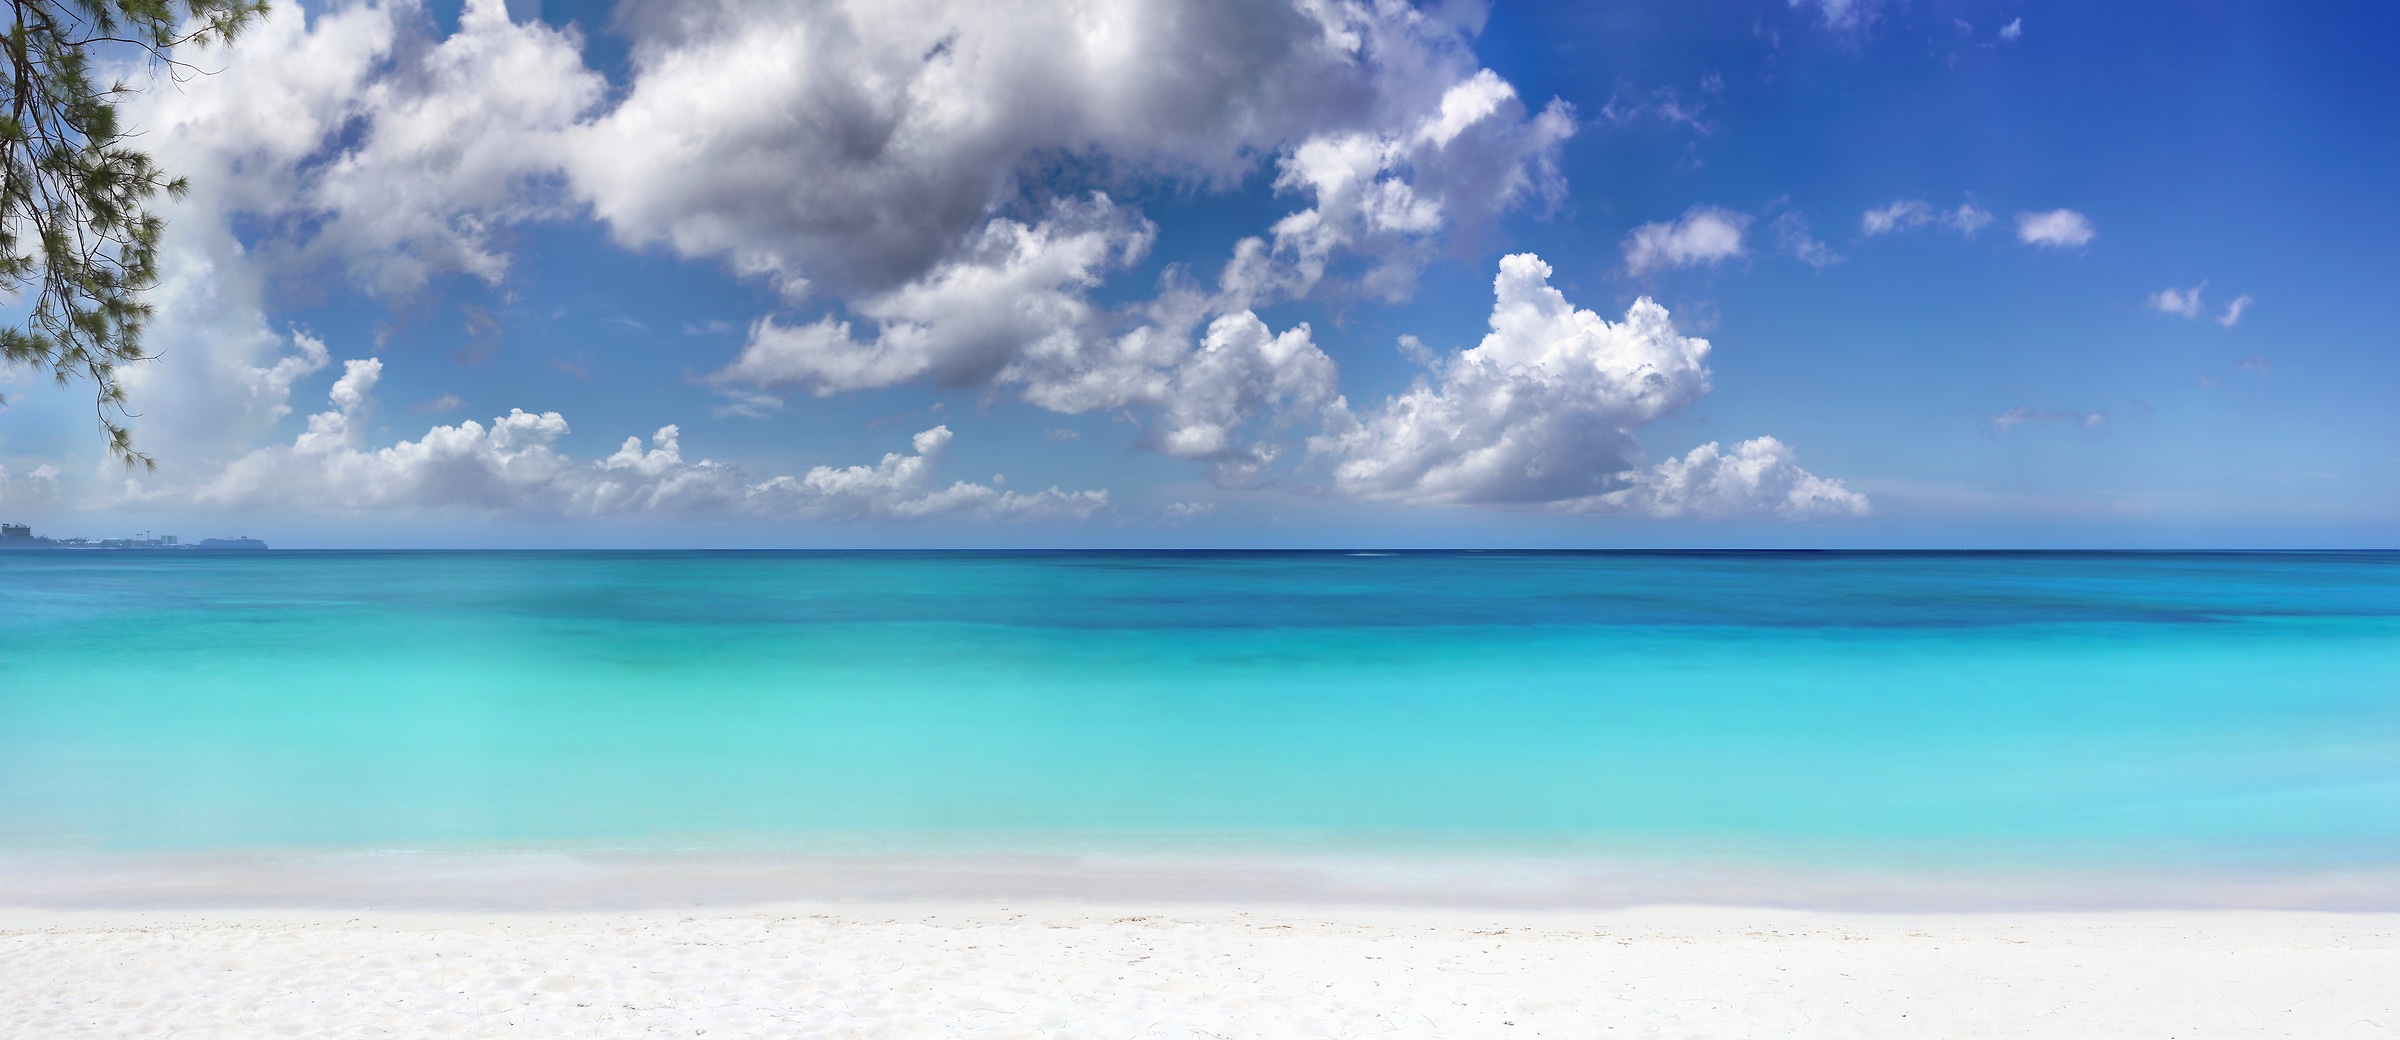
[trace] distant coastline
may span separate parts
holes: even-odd
[[[242,536],[230,538],[207,538],[194,542],[182,542],[173,534],[94,539],[79,537],[60,539],[38,536],[26,524],[0,524],[0,551],[30,551],[227,550],[262,551],[270,548],[263,540]]]

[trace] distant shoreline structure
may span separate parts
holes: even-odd
[[[146,534],[136,537],[101,539],[74,538],[58,539],[36,536],[28,524],[0,524],[0,551],[88,551],[165,550],[174,551],[197,550],[232,550],[261,551],[270,548],[263,540],[242,536],[231,538],[208,538],[189,543],[180,541],[173,534],[154,536]]]

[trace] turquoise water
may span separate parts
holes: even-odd
[[[2379,870],[2400,866],[2400,556],[2373,554],[322,553],[0,554],[0,851],[127,853],[229,849],[620,848],[1211,848],[1736,849],[1747,855],[2105,857]]]

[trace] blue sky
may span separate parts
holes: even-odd
[[[904,5],[287,5],[198,80],[148,91],[130,115],[196,191],[172,207],[153,363],[136,377],[137,439],[161,464],[131,486],[100,454],[87,392],[11,372],[0,417],[0,514],[57,534],[258,534],[283,545],[1261,545],[2384,546],[2400,520],[2400,367],[2390,343],[2397,95],[2375,48],[2400,18],[2374,6],[1966,3],[1495,5],[1108,3],[991,11],[926,0]]]

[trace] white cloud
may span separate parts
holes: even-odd
[[[2024,212],[2017,215],[2018,239],[2025,244],[2054,248],[2081,248],[2097,236],[2089,220],[2081,213],[2066,208],[2043,212]]]
[[[1306,323],[1277,335],[1253,313],[1246,311],[1212,321],[1197,350],[1175,367],[1163,403],[1163,422],[1152,438],[1156,447],[1168,455],[1214,462],[1220,482],[1237,483],[1258,474],[1281,453],[1273,442],[1241,437],[1240,428],[1255,415],[1288,416],[1298,412],[1313,412],[1336,395],[1337,366],[1313,343]]]
[[[2150,305],[2159,312],[2190,318],[2198,316],[2202,308],[2201,297],[2205,282],[2182,290],[2171,287],[2152,294],[2149,299]]]
[[[1860,230],[1863,235],[1874,236],[1921,226],[1931,221],[1931,208],[1921,200],[1897,200],[1885,207],[1868,210],[1862,215]]]
[[[2167,288],[2154,293],[2148,298],[2149,305],[2160,312],[2187,318],[2200,318],[2206,308],[2202,298],[2206,282],[2187,288]],[[2252,296],[2245,294],[2234,298],[2213,320],[2227,329],[2236,326],[2255,300]]]
[[[1155,226],[1102,195],[1057,202],[1039,225],[994,218],[957,254],[917,281],[854,303],[853,312],[880,322],[873,340],[855,338],[851,323],[830,317],[791,327],[764,317],[754,324],[741,356],[711,379],[765,386],[800,386],[820,395],[926,379],[942,385],[976,385],[989,381],[1021,353],[1066,350],[1057,340],[1079,342],[1100,333],[1104,316],[1085,297],[1107,272],[1139,260],[1155,237]]]
[[[1860,514],[1866,500],[1798,468],[1780,442],[1762,437],[1725,454],[1712,444],[1645,472],[1632,433],[1708,392],[1707,341],[1678,333],[1665,309],[1646,297],[1635,301],[1620,324],[1574,307],[1548,282],[1553,270],[1532,253],[1504,257],[1496,280],[1491,332],[1476,347],[1450,355],[1437,372],[1377,406],[1357,413],[1341,398],[1328,405],[1325,434],[1311,440],[1310,451],[1331,465],[1335,489],[1353,498],[1433,504],[1515,504],[1594,512],[1635,512],[1660,516],[1770,515],[1790,518]]]
[[[863,302],[855,309],[882,320],[872,339],[859,338],[852,324],[830,317],[796,327],[761,319],[739,359],[709,378],[721,386],[802,387],[820,395],[921,379],[953,385],[1015,386],[1031,404],[1064,414],[1141,407],[1157,414],[1145,446],[1178,457],[1209,461],[1221,482],[1245,482],[1281,454],[1281,447],[1257,436],[1316,411],[1336,393],[1337,367],[1313,342],[1306,324],[1275,334],[1250,309],[1227,309],[1234,295],[1209,295],[1187,286],[1172,288],[1130,316],[1142,323],[1120,334],[1085,295],[1104,271],[1136,260],[1151,240],[1152,226],[1097,195],[1087,203],[1062,203],[1036,228],[1001,219],[988,226],[983,244],[938,267],[927,279]]]
[[[1337,393],[1338,367],[1314,342],[1306,323],[1276,334],[1250,309],[1220,312],[1224,299],[1171,290],[1145,308],[1147,322],[1119,336],[1059,344],[1061,351],[1032,350],[1000,374],[1000,383],[1022,385],[1026,400],[1049,410],[1069,413],[1136,408],[1148,411],[1142,445],[1172,456],[1210,462],[1214,479],[1226,484],[1250,483],[1284,452],[1273,436],[1304,419],[1313,419]]]
[[[137,444],[173,473],[240,453],[260,442],[287,413],[290,387],[322,366],[321,345],[271,329],[261,304],[271,277],[309,279],[328,269],[374,292],[406,292],[443,270],[497,279],[508,265],[499,234],[509,223],[564,213],[555,203],[555,134],[600,95],[601,80],[581,66],[572,37],[536,24],[512,25],[497,4],[476,0],[460,11],[458,32],[437,41],[422,37],[429,20],[411,0],[349,4],[313,13],[298,5],[279,5],[226,51],[204,59],[223,71],[177,83],[156,76],[126,104],[124,118],[164,168],[191,179],[191,195],[162,202],[161,283],[147,298],[156,309],[144,343],[160,360],[127,368],[124,380],[143,415],[136,423]]]
[[[308,18],[304,9],[278,10],[242,36],[223,57],[224,72],[184,84],[156,83],[131,105],[130,121],[148,133],[163,164],[205,186],[216,213],[244,213],[284,232],[266,243],[298,264],[335,263],[372,290],[405,293],[441,271],[459,271],[496,282],[509,262],[494,241],[495,231],[515,222],[565,214],[544,182],[556,177],[560,134],[601,100],[606,84],[582,64],[579,39],[536,22],[512,23],[496,0],[468,0],[453,34],[434,42],[416,38],[422,14],[412,1],[349,6]]]
[[[554,448],[569,426],[559,413],[510,412],[486,425],[473,421],[433,427],[420,438],[379,449],[365,446],[364,433],[382,363],[372,358],[350,361],[329,395],[334,408],[310,416],[308,429],[292,443],[258,450],[231,462],[215,479],[188,492],[195,504],[322,513],[428,509],[553,516],[672,514],[717,519],[861,521],[952,517],[1000,520],[1086,517],[1109,504],[1106,492],[1046,490],[1027,495],[964,481],[940,486],[932,475],[953,436],[945,425],[915,435],[912,454],[889,453],[873,465],[815,467],[800,476],[780,476],[753,483],[729,464],[682,459],[677,426],[659,428],[645,448],[641,438],[629,437],[614,455],[580,464]]]
[[[1529,120],[1512,87],[1475,65],[1462,23],[1405,5],[1279,0],[1115,0],[997,5],[944,0],[905,3],[835,0],[812,5],[648,4],[625,19],[637,36],[634,79],[622,105],[577,133],[568,167],[574,187],[628,244],[665,243],[686,257],[725,256],[738,271],[771,279],[793,297],[826,283],[841,296],[881,293],[924,278],[1010,198],[1033,166],[1066,156],[1116,171],[1230,185],[1266,156],[1282,156],[1280,184],[1315,196],[1315,205],[1277,236],[1299,261],[1339,245],[1397,249],[1450,222],[1474,219],[1541,189],[1571,120],[1558,105]]]
[[[835,3],[783,14],[712,8],[649,23],[628,101],[589,128],[575,183],[628,241],[666,241],[687,255],[718,255],[795,293],[831,285],[848,307],[807,321],[760,318],[738,359],[711,377],[717,384],[826,394],[919,381],[957,387],[1016,387],[1031,404],[1066,413],[1135,408],[1151,413],[1146,447],[1211,463],[1220,481],[1248,480],[1282,452],[1266,435],[1318,410],[1333,393],[1335,368],[1302,328],[1269,335],[1252,308],[1313,291],[1345,255],[1366,258],[1356,286],[1385,299],[1404,297],[1441,236],[1562,191],[1555,159],[1574,122],[1562,102],[1530,115],[1513,85],[1475,64],[1462,26],[1408,6],[1248,0],[1238,5],[1118,2],[1072,7],[926,4],[900,15],[881,5]],[[1143,256],[1157,229],[1105,195],[1054,204],[1034,222],[987,215],[1012,195],[1020,168],[1063,152],[1125,171],[1229,183],[1262,156],[1274,156],[1277,188],[1310,204],[1240,243],[1211,291],[1175,272],[1157,298],[1108,314],[1088,300],[1104,279]],[[789,68],[792,52],[825,59],[806,76]],[[871,132],[872,141],[846,150],[827,135]],[[746,398],[730,407],[755,413],[780,401]],[[628,158],[633,126],[645,148]]]
[[[144,93],[128,113],[169,168],[190,174],[200,190],[171,211],[154,335],[171,360],[132,377],[161,416],[143,427],[197,453],[257,441],[310,356],[267,328],[258,300],[269,272],[339,268],[373,292],[405,293],[445,270],[502,279],[506,227],[588,208],[624,241],[720,259],[796,294],[829,287],[873,333],[844,334],[841,321],[762,320],[729,378],[830,392],[920,379],[970,386],[1025,362],[1053,387],[1082,377],[1029,359],[1104,358],[1112,335],[1084,295],[1146,248],[1155,230],[1134,211],[1100,200],[1023,213],[1029,181],[1065,164],[1107,183],[1232,187],[1264,161],[1309,205],[1247,243],[1217,299],[1161,303],[1177,320],[1156,329],[1162,355],[1210,319],[1309,290],[1343,254],[1367,257],[1366,290],[1403,296],[1439,237],[1561,190],[1555,159],[1574,122],[1562,102],[1531,114],[1515,89],[1473,59],[1474,11],[1304,0],[1071,0],[999,7],[959,0],[766,6],[719,3],[627,5],[619,25],[634,37],[632,80],[612,104],[572,33],[510,20],[496,0],[470,1],[446,38],[414,0],[373,0],[320,13],[285,6],[239,41],[222,74]],[[752,394],[731,407],[760,412],[773,401]],[[236,218],[256,229],[245,244],[229,231]]]
[[[1693,207],[1675,221],[1647,223],[1634,229],[1621,244],[1629,272],[1638,276],[1661,268],[1712,265],[1723,260],[1744,255],[1742,236],[1751,220],[1750,216],[1717,207],[1701,205]]]
[[[1276,188],[1310,194],[1315,205],[1278,221],[1272,229],[1274,256],[1290,263],[1278,289],[1305,295],[1340,249],[1359,250],[1375,259],[1362,284],[1372,294],[1395,301],[1409,295],[1433,234],[1453,223],[1481,224],[1530,196],[1554,200],[1564,192],[1556,165],[1557,151],[1574,130],[1571,110],[1557,100],[1529,119],[1514,87],[1485,68],[1446,90],[1437,106],[1409,124],[1387,130],[1321,133],[1301,142],[1280,160]]]
[[[125,105],[124,118],[163,167],[190,178],[190,195],[161,201],[160,284],[145,299],[156,309],[143,345],[159,359],[124,369],[123,379],[142,416],[134,424],[137,447],[154,455],[168,473],[201,459],[237,454],[258,442],[286,412],[291,382],[322,366],[307,345],[270,329],[260,302],[264,293],[261,254],[278,249],[272,242],[244,243],[231,232],[233,213],[285,213],[305,191],[301,165],[327,148],[328,138],[347,122],[372,68],[388,60],[394,32],[391,10],[363,5],[324,13],[311,26],[302,11],[283,5],[248,29],[229,54],[213,55],[224,71],[179,85],[156,78]]]
[[[1818,8],[1827,27],[1839,30],[1855,28],[1862,22],[1864,13],[1863,0],[1790,0],[1790,5],[1796,9],[1812,5]]]
[[[1598,112],[1599,118],[1613,124],[1624,125],[1648,118],[1655,118],[1667,124],[1684,126],[1703,137],[1713,132],[1713,127],[1705,120],[1702,105],[1687,101],[1673,88],[1661,88],[1651,94],[1653,101],[1646,103],[1627,99],[1625,88],[1621,87]],[[1722,89],[1721,77],[1712,74],[1702,81],[1702,93],[1714,93]]]
[[[1945,213],[1940,221],[1944,227],[1971,238],[1983,228],[1994,222],[1996,217],[1970,203],[1963,203],[1958,207]]]
[[[2023,30],[2021,17],[2010,21],[1999,30],[1999,38],[2005,41],[2013,42],[2021,38]]]
[[[168,166],[209,187],[202,210],[250,215],[271,229],[262,245],[314,264],[335,260],[371,289],[403,292],[448,269],[497,281],[508,266],[495,232],[515,222],[568,215],[577,199],[631,245],[662,243],[689,257],[720,257],[797,295],[825,282],[843,299],[874,297],[923,280],[986,232],[992,216],[1025,197],[1024,182],[1067,160],[1112,183],[1132,177],[1233,186],[1264,158],[1278,161],[1278,186],[1313,199],[1272,232],[1300,292],[1341,248],[1375,257],[1374,289],[1403,293],[1432,236],[1560,191],[1555,158],[1574,121],[1560,101],[1531,116],[1512,86],[1473,61],[1470,13],[1314,0],[1061,0],[996,7],[967,0],[836,0],[810,5],[630,4],[618,21],[634,37],[632,82],[612,108],[603,79],[582,63],[579,37],[532,20],[514,24],[498,0],[469,0],[447,38],[421,38],[430,20],[415,0],[380,0],[318,14],[281,8],[235,44],[222,75],[146,91],[129,112]]]
[[[770,394],[734,387],[719,387],[718,391],[726,400],[711,408],[711,415],[720,418],[738,416],[757,419],[765,418],[781,410],[786,403],[783,398]]]
[[[1797,212],[1786,212],[1777,217],[1772,224],[1780,247],[1791,256],[1818,269],[1842,262],[1843,258],[1824,243],[1812,237],[1806,219]]]
[[[13,476],[7,466],[0,466],[0,504],[21,509],[51,504],[59,500],[58,469],[54,466],[42,463],[21,477]]]
[[[1578,509],[1622,511],[1663,518],[1765,516],[1794,520],[1867,517],[1873,510],[1866,495],[1849,490],[1842,482],[1818,477],[1797,465],[1793,451],[1773,437],[1760,437],[1738,444],[1732,452],[1723,452],[1714,441],[1634,475],[1628,487],[1576,505]]]
[[[263,412],[271,418],[279,419],[292,411],[289,399],[292,383],[324,368],[328,361],[327,349],[321,339],[295,331],[293,338],[301,353],[279,357],[273,364],[265,366],[244,366],[244,381],[253,399],[253,407]]]
[[[763,414],[784,404],[767,390],[825,394],[914,382],[1010,389],[1055,412],[1111,411],[1142,426],[1145,448],[1207,463],[1222,483],[1252,482],[1285,457],[1299,423],[1332,417],[1311,450],[1328,452],[1345,493],[1405,501],[1517,502],[1682,515],[1781,513],[1805,475],[1771,437],[1643,468],[1631,431],[1707,392],[1706,341],[1679,336],[1663,309],[1644,299],[1618,324],[1568,306],[1530,255],[1504,263],[1491,335],[1477,348],[1430,361],[1430,378],[1382,407],[1353,416],[1308,325],[1271,329],[1257,310],[1329,283],[1400,298],[1442,239],[1563,191],[1556,160],[1575,123],[1563,102],[1534,107],[1472,55],[1473,6],[1315,0],[1075,0],[996,7],[957,0],[780,5],[627,3],[618,24],[634,38],[631,79],[615,94],[582,61],[574,34],[508,20],[498,0],[470,0],[446,38],[414,0],[370,0],[315,13],[287,5],[242,40],[223,74],[146,95],[130,113],[167,163],[200,187],[171,211],[155,336],[170,358],[136,373],[152,436],[192,473],[208,458],[237,460],[183,495],[218,506],[304,510],[457,509],[540,515],[682,513],[752,518],[1089,515],[1107,496],[932,480],[951,434],[938,426],[876,463],[755,481],[723,463],[683,461],[676,426],[596,462],[563,455],[564,417],[515,411],[376,448],[367,438],[381,362],[354,359],[298,437],[251,452],[289,412],[292,387],[331,364],[323,342],[270,329],[259,302],[271,274],[332,267],[371,292],[402,295],[447,272],[503,281],[509,226],[589,211],[624,243],[720,261],[789,293],[838,299],[834,312],[757,320],[739,358],[716,374],[730,413]],[[1095,192],[1040,206],[1037,179],[1063,167],[1119,189],[1233,187],[1264,163],[1303,208],[1242,242],[1211,289],[1173,272],[1156,298],[1111,312],[1091,302],[1102,282],[1143,258],[1158,232],[1138,211]],[[1749,215],[1699,206],[1628,238],[1627,264],[1637,272],[1741,257]],[[1779,246],[1813,265],[1838,260],[1796,217],[1778,225]],[[1717,485],[1780,489],[1732,510]]]
[[[2251,372],[2262,375],[2272,374],[2273,366],[2263,355],[2252,354],[2240,359],[2232,366],[2238,371]]]
[[[1333,459],[1336,486],[1355,498],[1454,503],[1549,503],[1587,497],[1612,490],[1639,454],[1629,432],[1696,399],[1708,390],[1707,341],[1677,334],[1665,309],[1643,297],[1619,324],[1572,306],[1548,281],[1552,268],[1530,253],[1502,260],[1490,332],[1477,347],[1451,355],[1432,381],[1421,378],[1411,389],[1356,417],[1342,403],[1312,449]]]
[[[1861,217],[1860,234],[1870,237],[1936,226],[1970,237],[1995,220],[1992,215],[1968,202],[1950,210],[1937,210],[1922,200],[1896,200],[1883,207],[1866,211]]]
[[[946,426],[936,426],[911,438],[916,455],[886,454],[875,466],[817,467],[800,477],[780,476],[743,489],[739,512],[745,515],[850,520],[889,519],[909,520],[953,516],[1003,520],[1082,519],[1109,505],[1105,491],[1066,492],[1054,487],[1027,495],[959,480],[943,488],[934,483],[932,472],[954,436]],[[630,437],[625,449],[612,462],[638,447]],[[667,465],[677,464],[670,440]],[[662,436],[672,433],[670,426],[660,431]]]
[[[760,318],[739,358],[716,375],[733,411],[759,415],[783,404],[767,388],[823,394],[906,383],[1019,388],[1028,402],[1062,412],[1136,409],[1147,448],[1208,463],[1224,483],[1258,480],[1299,421],[1333,414],[1338,486],[1367,498],[1561,504],[1707,515],[1696,466],[1791,491],[1771,438],[1641,471],[1630,431],[1706,391],[1705,342],[1676,335],[1662,308],[1643,300],[1617,325],[1568,307],[1531,256],[1504,267],[1492,338],[1437,365],[1436,378],[1361,419],[1338,398],[1336,368],[1304,325],[1274,331],[1254,309],[1344,276],[1343,257],[1363,258],[1359,290],[1402,298],[1441,238],[1563,191],[1556,159],[1575,122],[1563,102],[1532,111],[1511,84],[1474,62],[1468,26],[1436,7],[1288,0],[893,5],[846,0],[781,10],[731,4],[629,5],[621,23],[635,38],[632,79],[613,106],[573,34],[509,19],[495,0],[469,0],[452,35],[429,39],[416,2],[387,0],[317,13],[285,8],[242,40],[222,75],[146,95],[130,113],[166,163],[202,187],[172,211],[156,330],[171,359],[136,373],[136,392],[173,418],[144,423],[183,461],[240,456],[190,496],[213,505],[307,510],[458,509],[549,515],[661,512],[764,518],[1085,515],[1107,503],[1103,492],[1023,494],[930,476],[951,436],[939,426],[881,462],[753,482],[726,464],[683,461],[675,426],[593,463],[562,455],[563,416],[516,411],[377,448],[365,441],[380,361],[348,361],[324,410],[292,441],[240,455],[290,412],[291,388],[331,363],[321,340],[270,331],[258,302],[270,271],[336,267],[370,292],[403,294],[448,271],[500,282],[508,226],[588,208],[624,242],[715,258],[797,296],[828,289],[844,310],[809,321]],[[1089,297],[1150,248],[1156,227],[1097,192],[1026,210],[1026,179],[1064,163],[1110,183],[1232,185],[1262,161],[1306,206],[1241,244],[1212,291],[1173,278],[1154,300],[1108,314]],[[1739,258],[1750,216],[1703,205],[1627,240],[1634,272]],[[1839,259],[1795,220],[1778,225],[1781,248],[1819,266]],[[1466,423],[1441,443],[1424,421],[1446,411]],[[1415,437],[1416,454],[1368,441],[1376,430]]]
[[[366,129],[358,144],[314,172],[304,205],[331,215],[314,239],[314,247],[349,259],[358,281],[385,292],[413,290],[438,271],[457,270],[497,283],[509,263],[492,238],[505,225],[567,213],[544,183],[554,177],[562,133],[603,98],[606,83],[582,63],[579,39],[535,21],[512,22],[497,0],[468,0],[455,33],[414,57],[401,74],[379,76],[360,94],[353,117]]]
[[[2090,429],[2104,428],[2108,422],[2108,415],[2103,412],[2084,412],[2054,409],[2038,409],[2027,406],[2014,406],[1987,419],[1987,425],[1997,432],[2006,433],[2020,425],[2075,425]]]

